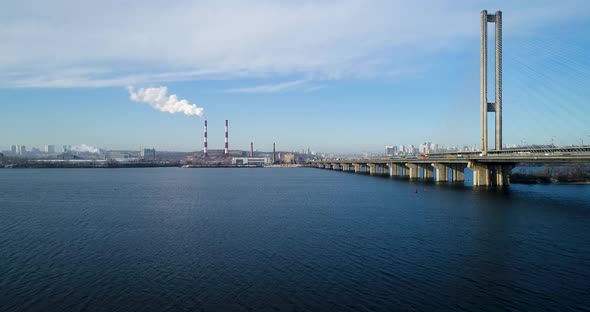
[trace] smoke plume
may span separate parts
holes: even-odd
[[[99,149],[95,147],[85,144],[80,144],[82,145],[72,146],[71,151],[82,153],[95,153],[93,154],[99,153]]]
[[[132,86],[128,87],[130,95],[130,99],[136,102],[145,103],[163,112],[174,113],[182,113],[186,115],[203,117],[204,109],[199,107],[195,104],[191,104],[186,99],[179,100],[176,95],[167,96],[167,87],[151,88],[140,88],[136,93]]]

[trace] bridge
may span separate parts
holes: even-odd
[[[501,10],[491,15],[485,9],[481,14],[481,95],[480,99],[481,111],[481,150],[476,152],[461,152],[434,154],[417,158],[381,158],[340,160],[342,159],[329,159],[311,162],[311,165],[320,168],[375,175],[385,175],[413,179],[432,180],[438,182],[463,182],[466,167],[473,171],[473,186],[493,186],[502,187],[510,185],[510,172],[516,165],[537,164],[590,164],[590,146],[577,146],[561,147],[549,146],[503,149],[502,140],[502,14]],[[495,102],[488,102],[488,23],[495,23],[495,43],[494,47],[495,65]],[[488,150],[488,113],[493,113],[495,117],[495,150]]]
[[[384,158],[337,160],[325,160],[313,162],[312,165],[319,168],[337,170],[346,172],[365,173],[373,175],[386,175],[394,177],[400,177],[418,180],[429,180],[439,182],[463,182],[465,169],[468,168],[473,171],[473,186],[508,186],[510,182],[510,172],[516,165],[529,164],[590,164],[590,147],[581,148],[577,148],[578,152],[566,153],[549,153],[539,154],[524,152],[516,152],[512,154],[501,153],[484,155],[444,155],[430,156],[423,158]]]

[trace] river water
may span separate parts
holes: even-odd
[[[499,310],[590,310],[590,185],[511,185],[508,190],[485,190],[464,186],[428,184],[308,168],[209,169],[149,168],[141,169],[24,169],[0,170],[0,311],[284,311]]]

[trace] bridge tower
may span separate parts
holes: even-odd
[[[484,155],[488,153],[488,135],[487,112],[495,112],[495,150],[502,150],[502,12],[498,11],[494,14],[488,14],[486,10],[481,11],[481,127],[482,135],[481,139],[482,151]],[[488,48],[488,33],[487,29],[488,23],[495,23],[495,99],[495,103],[488,102],[487,94]]]

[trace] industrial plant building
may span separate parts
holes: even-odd
[[[151,148],[153,149],[144,149],[140,151],[140,155],[143,160],[155,160],[156,158],[156,152],[155,148]]]
[[[271,163],[271,158],[265,157],[233,157],[232,160],[232,165],[239,166],[261,166],[270,165]]]

